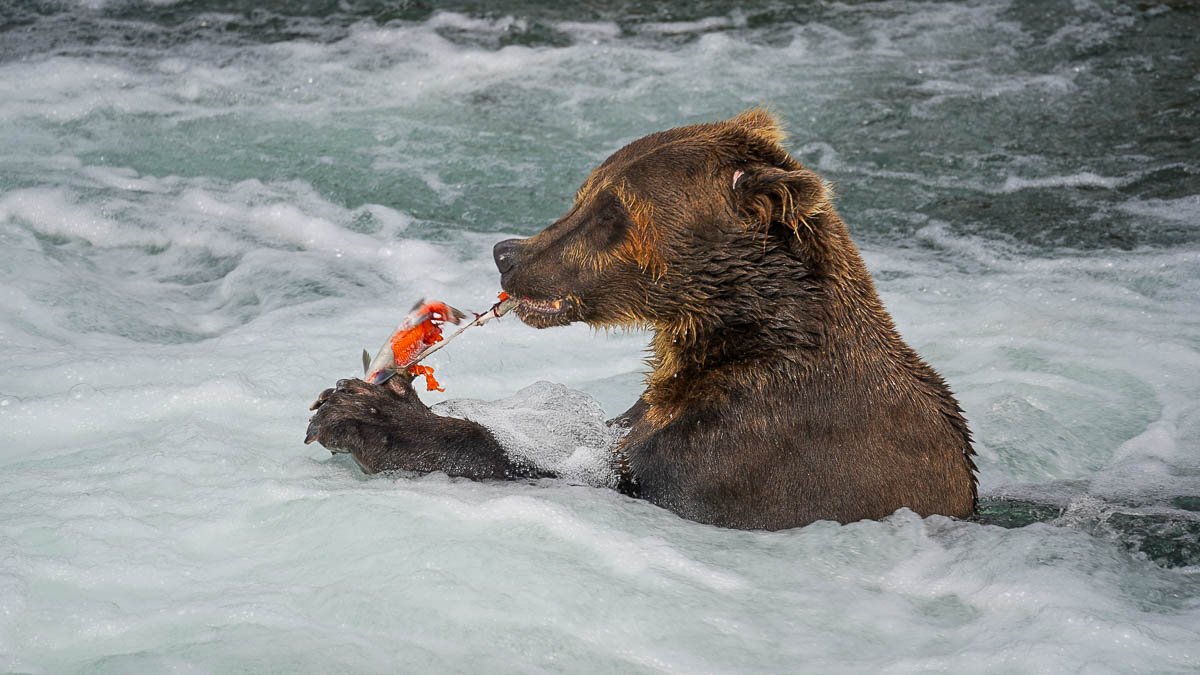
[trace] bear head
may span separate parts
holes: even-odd
[[[596,327],[649,328],[679,337],[738,324],[760,324],[781,300],[793,301],[805,294],[805,277],[839,266],[839,252],[845,251],[844,229],[822,232],[822,214],[832,214],[830,189],[814,172],[804,168],[779,145],[783,138],[777,118],[760,108],[721,122],[681,127],[643,137],[616,151],[586,178],[568,212],[533,238],[503,240],[493,248],[503,290],[521,301],[515,311],[526,324],[541,328],[581,321]]]

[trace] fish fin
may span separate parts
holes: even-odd
[[[371,362],[371,358],[368,351],[364,347],[362,354],[362,360],[364,371],[365,376],[369,370],[369,367]]]

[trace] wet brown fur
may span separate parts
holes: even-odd
[[[923,514],[970,515],[976,499],[970,432],[946,383],[901,340],[833,203],[829,187],[782,149],[783,134],[775,117],[759,108],[722,122],[673,129],[641,139],[616,152],[587,178],[570,212],[537,236],[512,244],[516,263],[501,279],[509,294],[542,300],[567,299],[562,316],[521,315],[537,327],[583,320],[591,325],[648,328],[653,331],[646,392],[625,419],[632,429],[621,447],[635,493],[692,519],[735,527],[782,528],[822,519],[846,521],[882,517],[903,506]]]
[[[970,516],[977,498],[970,435],[959,406],[943,380],[901,340],[834,205],[829,187],[782,148],[783,134],[775,117],[760,108],[726,121],[671,129],[642,138],[615,152],[586,179],[568,213],[533,238],[497,243],[496,256],[504,290],[527,301],[515,311],[528,324],[541,328],[582,321],[594,326],[651,329],[648,387],[633,408],[615,422],[630,428],[616,458],[627,491],[691,519],[728,527],[779,529],[827,519],[843,522],[883,517],[904,506],[924,515]],[[536,475],[508,458],[484,429],[464,420],[431,417],[408,388],[347,385],[323,393],[307,437],[338,451],[351,452],[366,470],[440,468],[454,475],[487,478]],[[419,442],[403,429],[419,429]]]

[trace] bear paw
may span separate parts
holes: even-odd
[[[342,379],[333,387],[322,392],[309,409],[317,411],[310,419],[305,438],[306,444],[316,441],[334,453],[346,453],[359,454],[369,449],[382,447],[387,444],[389,432],[404,426],[404,418],[429,413],[412,389],[409,378],[397,375],[380,385],[372,384],[359,379]]]

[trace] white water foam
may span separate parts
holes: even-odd
[[[1133,503],[1176,521],[1197,489],[1200,425],[1200,280],[1195,237],[1170,246],[1155,238],[1196,229],[1195,160],[1171,149],[1172,100],[1147,113],[1134,106],[1169,95],[1123,56],[1129,34],[1168,80],[1171,55],[1143,49],[1152,21],[1184,21],[1185,11],[1045,7],[1031,17],[1015,2],[813,6],[799,18],[784,8],[751,5],[721,16],[546,18],[443,12],[418,20],[278,21],[306,32],[262,37],[237,26],[263,14],[233,11],[184,24],[187,37],[155,23],[73,10],[91,45],[56,24],[32,26],[42,48],[0,66],[0,465],[0,670],[43,673],[278,672],[1183,672],[1200,668],[1200,592],[1194,566],[1169,566],[1129,547],[1113,504]],[[902,512],[888,520],[769,533],[712,529],[606,489],[604,418],[622,412],[639,394],[645,334],[597,334],[581,325],[538,332],[506,317],[432,357],[446,394],[421,396],[440,410],[485,419],[514,447],[569,479],[487,484],[443,477],[364,476],[351,462],[301,442],[310,400],[337,379],[358,374],[360,348],[374,349],[416,297],[438,298],[468,310],[490,306],[498,287],[489,247],[502,237],[530,235],[562,213],[587,170],[624,142],[660,128],[727,116],[765,102],[786,118],[797,155],[838,183],[839,203],[902,333],[954,386],[976,435],[983,490],[1062,505],[1061,518],[1013,530]],[[1073,238],[1049,247],[1027,241],[1013,221],[1049,228],[1078,214]],[[1080,245],[1084,234],[1130,221],[1146,231],[1133,245]],[[566,35],[566,43],[537,43],[539,25]]]
[[[598,487],[616,488],[617,482],[613,452],[620,436],[617,429],[606,426],[605,414],[598,402],[587,394],[569,389],[565,386],[542,381],[525,388],[505,399],[489,402],[472,399],[454,399],[440,403],[431,409],[439,415],[472,420],[488,429],[510,457],[544,472],[553,473],[571,482]]]

